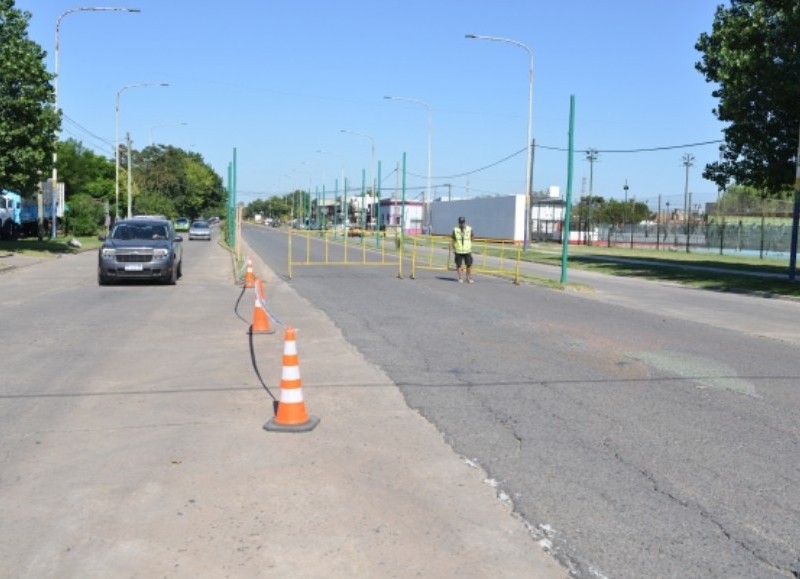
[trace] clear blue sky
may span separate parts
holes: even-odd
[[[537,191],[556,185],[566,194],[570,95],[576,100],[573,199],[589,191],[588,147],[600,150],[594,168],[593,193],[622,200],[626,178],[630,196],[656,207],[658,199],[682,207],[686,172],[681,157],[690,152],[695,158],[688,182],[695,204],[716,199],[716,185],[701,178],[703,166],[719,157],[718,144],[687,145],[722,140],[721,125],[713,115],[712,86],[693,68],[700,55],[693,47],[700,33],[710,30],[718,0],[575,0],[569,3],[522,0],[337,0],[233,0],[219,4],[190,0],[17,0],[16,7],[32,13],[28,35],[48,52],[47,67],[53,72],[56,19],[67,9],[89,6],[132,7],[142,12],[77,12],[62,18],[59,37],[59,103],[67,117],[62,138],[74,137],[96,152],[113,158],[117,94],[124,85],[169,82],[169,86],[124,89],[120,97],[120,134],[130,132],[134,148],[141,149],[153,141],[195,151],[224,178],[236,148],[238,198],[244,202],[301,188],[332,190],[343,169],[350,185],[360,188],[363,170],[369,181],[371,141],[381,164],[384,190],[399,185],[394,171],[406,153],[408,199],[422,194],[427,180],[428,108],[418,103],[383,98],[388,95],[427,103],[432,121],[432,182],[434,194],[446,195],[449,182],[454,197],[518,193],[525,189],[528,109],[528,52],[505,42],[464,39],[467,33],[512,39],[528,46],[534,53],[533,135],[536,140],[533,185]]]

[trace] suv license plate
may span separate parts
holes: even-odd
[[[125,266],[125,271],[143,271],[143,267],[142,264],[129,264]]]

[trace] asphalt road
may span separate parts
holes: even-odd
[[[294,266],[291,287],[335,322],[348,341],[399,385],[407,403],[434,424],[457,453],[481,465],[534,531],[551,542],[557,559],[575,576],[621,578],[662,577],[747,578],[800,576],[800,403],[797,322],[800,303],[698,291],[665,284],[572,272],[569,280],[587,284],[592,290],[562,291],[479,276],[475,285],[455,284],[453,272],[416,270],[416,279],[397,279],[396,270],[371,266]],[[252,226],[242,233],[251,249],[279,275],[287,272],[286,233]]]
[[[3,337],[0,381],[0,577],[26,579],[285,577],[298,578],[368,577],[407,578],[555,578],[567,575],[505,501],[499,501],[484,471],[455,454],[434,427],[406,405],[396,385],[346,341],[328,317],[258,263],[255,271],[264,280],[275,333],[250,336],[247,329],[254,312],[254,292],[236,286],[231,256],[217,243],[186,241],[184,276],[175,286],[148,284],[97,286],[95,251],[39,263],[4,256],[16,265],[0,272],[0,331]],[[279,396],[284,324],[295,326],[307,412],[322,419],[314,431],[296,434],[267,432],[261,427],[274,415],[271,394]]]

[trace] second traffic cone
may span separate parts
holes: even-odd
[[[265,300],[265,295],[262,280],[257,278],[255,282],[255,300],[252,324],[249,331],[253,334],[262,333],[274,333],[270,325],[269,315],[266,309]]]
[[[296,330],[288,326],[285,331],[285,337],[282,374],[280,385],[281,390],[280,397],[275,417],[269,420],[263,427],[266,431],[304,432],[312,430],[316,427],[320,419],[314,416],[309,416],[306,410],[302,391],[296,342]]]
[[[244,288],[253,288],[255,284],[255,278],[253,270],[252,260],[248,256],[246,263],[246,268],[244,282]]]

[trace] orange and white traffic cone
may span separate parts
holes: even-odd
[[[283,358],[280,399],[275,417],[270,419],[263,427],[266,431],[303,432],[313,430],[320,421],[318,417],[308,415],[303,398],[296,342],[296,330],[288,326],[285,331],[285,338]]]
[[[248,288],[253,288],[255,284],[255,276],[254,276],[252,260],[248,257],[246,261],[246,269],[243,287]]]
[[[255,299],[253,315],[253,320],[250,329],[250,334],[274,333],[270,325],[269,315],[266,309],[265,294],[262,280],[257,278],[255,282]]]

